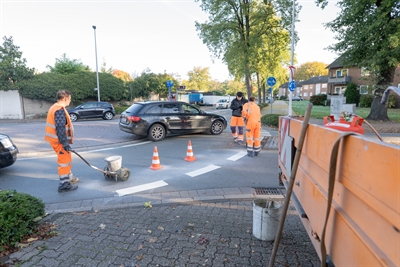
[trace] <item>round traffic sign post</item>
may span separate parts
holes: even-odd
[[[275,77],[272,76],[267,79],[267,84],[271,87],[275,85],[276,84],[276,80]]]
[[[296,87],[296,85],[295,81],[290,81],[292,82],[289,82],[288,88],[290,92],[294,92]]]

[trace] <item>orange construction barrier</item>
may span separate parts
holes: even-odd
[[[192,161],[194,161],[197,159],[194,156],[192,148],[192,145],[190,139],[188,142],[187,154],[185,158],[183,159],[190,162]]]
[[[153,170],[161,170],[159,169],[163,168],[160,164],[160,162],[158,154],[157,146],[154,147],[154,148],[152,160],[152,164],[149,168]]]

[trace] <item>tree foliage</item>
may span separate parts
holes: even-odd
[[[187,75],[188,75],[188,79],[187,84],[186,83],[187,89],[194,90],[205,91],[209,91],[211,83],[211,78],[208,67],[204,68],[198,66],[193,68],[193,70],[188,72]]]
[[[160,97],[166,97],[168,93],[168,88],[166,87],[166,83],[168,80],[172,80],[176,86],[179,83],[175,80],[170,75],[166,74],[157,74],[153,73],[149,70],[144,72],[131,83],[132,84],[133,94],[132,92],[134,98],[149,99],[151,94],[159,94]]]
[[[79,71],[68,75],[53,73],[45,73],[37,74],[32,78],[23,82],[20,91],[21,95],[28,98],[48,100],[49,101],[56,101],[55,97],[58,90],[66,89],[72,92],[74,101],[80,102],[89,99],[97,99],[97,92],[93,89],[97,87],[96,74],[95,72]],[[107,73],[99,73],[100,95],[102,101],[118,101],[127,97],[127,86],[125,86],[123,81]]]
[[[60,58],[56,58],[56,60],[54,66],[47,65],[46,68],[48,68],[50,72],[50,73],[65,74],[63,75],[70,74],[77,72],[86,71],[90,72],[91,71],[89,67],[80,62],[80,60],[74,59],[69,59],[66,54],[65,52]]]
[[[312,62],[307,62],[303,64],[296,68],[295,77],[296,80],[302,80],[304,81],[309,79],[313,77],[328,75],[328,69],[326,69],[326,68],[328,64],[321,62],[316,61]]]
[[[117,78],[121,79],[122,81],[127,82],[133,81],[133,80],[129,73],[125,72],[121,70],[117,70],[115,69],[112,71],[112,75]]]
[[[20,52],[18,46],[14,45],[12,37],[7,38],[5,35],[3,38],[4,41],[2,46],[0,46],[0,90],[19,90],[21,81],[31,78],[34,74],[34,69],[28,68],[26,65],[26,59],[22,57],[22,52]]]
[[[244,78],[248,96],[252,96],[252,73],[260,73],[266,79],[268,73],[272,73],[275,68],[282,65],[283,60],[288,54],[288,46],[290,39],[289,34],[292,20],[291,13],[293,1],[285,0],[277,1],[243,0],[234,0],[230,1],[218,0],[194,0],[201,1],[202,10],[209,13],[209,21],[204,23],[196,22],[196,27],[200,37],[215,57],[220,58],[226,63],[231,74],[237,78]],[[296,6],[297,11],[297,15],[300,7]]]
[[[339,53],[347,66],[351,66],[355,65],[359,68],[365,68],[370,71],[372,80],[377,85],[377,89],[374,94],[374,98],[371,109],[371,112],[367,118],[371,120],[389,120],[386,106],[380,103],[383,91],[388,85],[392,85],[396,67],[400,64],[400,2],[397,0],[381,0],[359,1],[339,0],[337,4],[341,11],[335,20],[325,25],[338,35],[335,37],[338,42],[327,48]],[[328,4],[328,0],[315,0],[323,8]]]

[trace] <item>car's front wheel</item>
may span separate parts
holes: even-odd
[[[74,122],[78,120],[78,116],[77,115],[72,113],[73,114],[69,114],[71,121]]]
[[[155,124],[151,126],[148,132],[148,138],[153,141],[156,142],[156,141],[160,141],[164,139],[166,135],[166,129],[160,124]]]
[[[214,135],[218,135],[222,133],[224,129],[224,124],[220,120],[216,120],[212,123],[211,127],[211,131],[210,132]]]
[[[114,119],[113,118],[114,116],[112,112],[106,112],[103,117],[103,119],[108,120]]]

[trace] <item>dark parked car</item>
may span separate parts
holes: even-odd
[[[151,141],[158,141],[163,140],[168,133],[177,134],[200,133],[210,133],[216,135],[221,134],[227,126],[227,121],[225,117],[217,114],[207,113],[196,107],[185,102],[163,101],[152,101],[148,102],[139,102],[132,105],[120,115],[119,130],[141,136],[147,136]]]
[[[292,99],[292,101],[302,101],[303,100],[301,96],[293,96]]]
[[[2,134],[0,132],[0,168],[2,168],[10,166],[14,164],[17,159],[18,148],[17,150],[17,148],[8,135]]]
[[[115,115],[115,110],[112,104],[111,104],[107,102],[86,102],[74,108],[71,108],[67,109],[68,112],[72,121],[75,121],[79,119],[96,118],[101,118],[105,120],[112,120]]]

